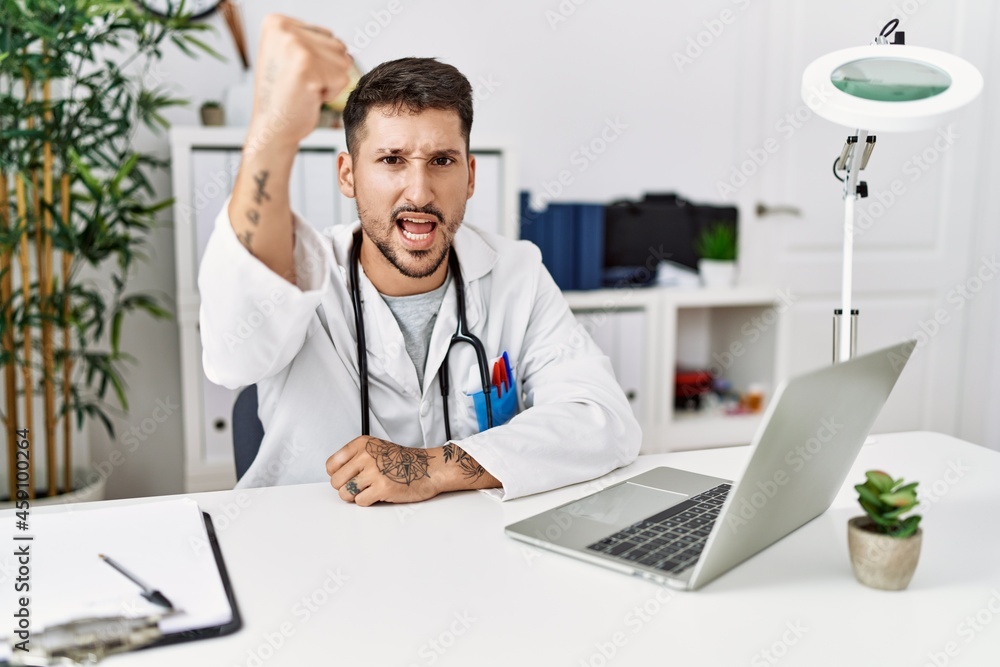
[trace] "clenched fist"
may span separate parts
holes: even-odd
[[[344,43],[326,29],[278,14],[271,14],[264,18],[258,52],[253,114],[250,125],[250,136],[266,141],[270,148],[297,149],[300,142],[314,130],[318,120],[321,104],[335,99],[350,84],[353,61]]]

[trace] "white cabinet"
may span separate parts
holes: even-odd
[[[181,351],[182,404],[184,419],[186,492],[193,492],[231,488],[235,482],[232,442],[232,407],[238,392],[213,384],[203,374],[198,323],[200,301],[197,290],[197,272],[216,219],[235,182],[246,128],[175,127],[170,132],[174,202],[175,259]],[[336,159],[345,146],[343,131],[318,129],[304,140],[292,168],[289,196],[293,210],[318,229],[356,220],[355,201],[342,196],[337,185]],[[466,221],[516,239],[518,230],[516,195],[509,151],[500,144],[479,141],[471,150],[477,161],[477,188],[467,207]]]
[[[753,384],[764,385],[765,403],[786,375],[787,319],[783,315],[785,304],[774,290],[755,288],[681,290],[653,287],[565,293],[574,313],[608,357],[643,429],[643,453],[749,443],[760,422],[762,413],[730,415],[719,408],[691,411],[674,408],[674,379],[677,368],[708,369],[731,383],[734,391],[743,393]]]

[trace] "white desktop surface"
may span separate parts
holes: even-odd
[[[411,665],[752,665],[996,665],[1000,655],[1000,453],[940,434],[916,432],[874,436],[864,448],[831,510],[697,592],[675,592],[649,582],[522,544],[503,535],[503,526],[661,464],[732,479],[741,472],[750,448],[740,447],[646,456],[600,480],[504,503],[477,492],[449,493],[422,504],[363,508],[342,502],[328,485],[318,484],[189,495],[213,516],[245,626],[234,635],[108,658],[104,663],[112,666]],[[907,591],[883,592],[864,587],[853,578],[847,551],[847,519],[860,513],[853,487],[873,467],[920,483],[924,536],[919,566]]]

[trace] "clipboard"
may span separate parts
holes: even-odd
[[[29,544],[32,567],[32,634],[42,642],[38,646],[44,654],[46,628],[56,628],[54,637],[58,647],[71,649],[62,630],[78,620],[82,623],[82,647],[90,645],[101,619],[135,619],[146,635],[144,621],[155,634],[123,643],[114,638],[110,642],[119,646],[112,653],[144,650],[148,648],[229,635],[242,628],[242,619],[212,519],[192,498],[146,499],[132,504],[66,505],[39,508],[31,512],[19,544]],[[101,554],[114,555],[136,575],[168,593],[177,613],[163,616],[164,608],[143,598],[135,582],[97,557]]]
[[[229,622],[215,626],[166,634],[159,640],[135,650],[142,651],[161,646],[224,636],[237,632],[242,626],[242,620],[233,589],[217,538],[211,516],[207,512],[201,511],[210,544],[232,613],[232,618]]]

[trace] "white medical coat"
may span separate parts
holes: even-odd
[[[227,200],[218,216],[199,269],[200,323],[204,370],[209,381],[234,389],[257,383],[260,419],[266,431],[258,455],[236,488],[327,481],[326,458],[361,433],[359,380],[354,316],[348,281],[350,248],[359,223],[331,227],[320,233],[296,215],[294,219],[294,251],[297,286],[276,274],[241,245],[229,222]],[[451,439],[503,484],[497,496],[505,500],[594,478],[635,460],[640,446],[641,430],[605,356],[575,319],[534,245],[462,225],[453,240],[466,286],[467,325],[482,340],[488,359],[507,351],[520,390],[519,413],[507,423],[480,433],[469,392],[469,369],[477,364],[472,346],[457,343],[449,354]],[[438,371],[457,325],[455,289],[448,288],[434,326],[422,388],[395,317],[368,278],[359,268],[367,341],[372,435],[407,447],[430,448],[446,444]]]

